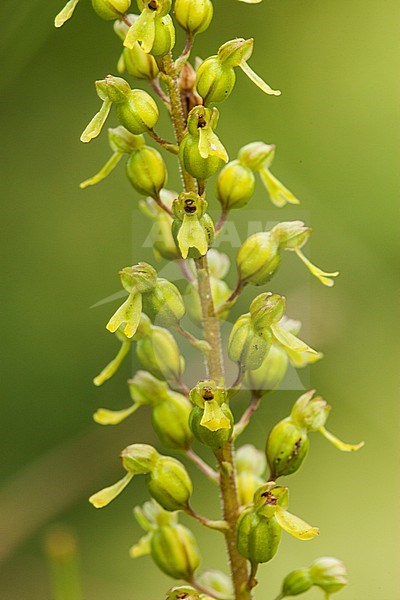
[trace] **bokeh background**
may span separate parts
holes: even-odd
[[[127,549],[141,534],[132,516],[132,506],[147,499],[144,484],[140,477],[108,510],[96,511],[86,502],[89,494],[120,477],[119,451],[132,441],[156,442],[146,410],[117,428],[102,428],[92,422],[91,415],[98,406],[117,408],[129,405],[125,380],[138,365],[127,363],[116,378],[98,390],[90,381],[116,352],[117,343],[103,328],[116,303],[89,308],[119,290],[118,269],[141,259],[153,260],[150,248],[142,248],[148,223],[137,209],[138,197],[126,181],[122,167],[100,186],[83,192],[77,184],[97,170],[109,156],[106,134],[88,146],[79,143],[79,135],[99,105],[92,82],[115,70],[120,46],[109,25],[95,17],[87,0],[81,0],[74,18],[60,32],[53,29],[52,20],[64,0],[1,1],[0,12],[1,107],[2,287],[2,405],[0,517],[0,597],[4,600],[52,600],[48,566],[43,546],[50,527],[61,523],[77,537],[83,596],[86,600],[142,600],[163,598],[171,582],[154,568],[148,557],[132,562]],[[274,171],[303,201],[299,212],[273,209],[260,185],[247,213],[236,215],[242,222],[251,215],[268,220],[303,217],[315,228],[310,251],[316,263],[342,273],[332,290],[314,282],[296,258],[288,255],[272,289],[287,295],[289,315],[304,320],[303,338],[325,353],[325,359],[301,376],[304,387],[313,386],[333,405],[328,427],[347,441],[366,440],[366,448],[354,455],[342,455],[317,434],[313,436],[310,455],[301,473],[290,480],[292,511],[322,528],[320,538],[307,544],[284,536],[279,555],[260,571],[259,598],[274,598],[285,573],[322,555],[335,555],[347,563],[351,584],[340,596],[344,600],[387,600],[399,597],[398,576],[398,383],[399,361],[398,327],[399,190],[399,3],[394,0],[335,0],[267,0],[253,7],[232,0],[216,0],[216,17],[208,32],[199,37],[195,53],[205,58],[229,38],[255,36],[256,43],[251,65],[272,85],[284,91],[279,99],[265,96],[239,72],[235,93],[221,107],[219,134],[233,157],[241,145],[258,139],[278,145]],[[298,392],[280,391],[264,403],[245,439],[263,448],[268,429],[288,412]],[[204,566],[225,568],[224,547],[217,534],[194,527],[203,549]],[[219,504],[211,485],[195,474],[195,507],[216,517]],[[170,162],[170,188],[179,184],[174,165]],[[184,348],[190,365],[198,364],[199,358]],[[247,293],[235,314],[245,310],[251,294]],[[166,119],[158,129],[170,136]],[[238,412],[245,406],[245,399],[237,400]],[[322,595],[314,590],[307,597],[318,599]],[[234,254],[228,242],[220,248]],[[228,278],[234,283],[234,268]]]

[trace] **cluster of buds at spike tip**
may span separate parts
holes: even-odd
[[[281,476],[285,476],[297,472],[302,465],[308,452],[309,444],[308,433],[318,431],[338,449],[345,452],[351,452],[360,449],[365,443],[351,444],[343,442],[324,428],[330,409],[325,400],[319,396],[314,396],[316,391],[312,390],[302,395],[294,405],[290,416],[282,420],[272,429],[267,440],[266,453],[268,462],[271,472],[271,478],[275,479]]]
[[[237,484],[239,504],[243,506],[250,504],[256,491],[264,482],[263,475],[266,469],[266,463],[265,454],[249,443],[238,448],[235,459],[237,475]]]
[[[191,175],[200,181],[205,181],[215,174],[222,165],[223,162],[228,162],[228,154],[214,131],[217,126],[219,115],[219,111],[215,108],[211,109],[200,106],[196,106],[190,112],[188,116],[187,131],[180,145],[179,154],[181,162],[185,170]]]
[[[137,0],[138,7],[141,12],[139,16],[135,18],[126,35],[124,42],[124,46],[129,49],[134,48],[135,44],[139,43],[143,52],[150,54],[156,57],[162,57],[169,53],[175,45],[175,29],[169,13],[171,9],[172,0]]]
[[[236,80],[235,67],[240,67],[247,76],[264,92],[271,95],[280,95],[280,91],[274,90],[267,84],[251,69],[247,63],[253,53],[254,39],[249,39],[238,38],[227,42],[220,47],[217,54],[206,59],[200,66],[197,72],[196,85],[197,91],[203,99],[204,105],[209,106],[210,104],[219,103],[229,97],[234,87]]]
[[[193,489],[191,480],[184,466],[177,460],[168,456],[161,456],[152,446],[145,444],[133,444],[122,451],[121,455],[123,467],[128,472],[120,481],[96,493],[89,498],[90,503],[97,508],[104,508],[119,495],[136,475],[147,475],[147,485],[150,495],[167,511],[188,510],[189,502]]]
[[[224,306],[231,295],[232,291],[223,279],[227,275],[230,265],[230,261],[228,256],[214,249],[210,249],[207,254],[210,281],[210,285],[213,302],[216,311],[221,319],[226,318],[229,312],[229,307],[223,309],[219,313],[219,308]],[[201,326],[203,318],[202,315],[201,303],[196,279],[187,286],[185,295],[188,315],[197,325]]]
[[[193,435],[188,425],[188,421],[191,410],[191,404],[183,394],[171,390],[165,382],[159,380],[146,371],[137,371],[134,377],[128,381],[129,389],[132,401],[132,406],[126,409],[114,411],[102,408],[98,409],[94,415],[94,420],[98,423],[104,425],[114,425],[119,424],[144,404],[152,407],[152,425],[164,447],[183,451],[189,449],[193,440]]]
[[[166,511],[154,501],[145,503],[142,507],[135,507],[134,511],[135,517],[141,527],[146,531],[146,535],[141,538],[130,550],[131,557],[136,558],[149,553],[155,563],[163,573],[175,579],[191,580],[200,563],[200,552],[195,537],[189,529],[178,523],[177,514]]]
[[[290,361],[294,355],[299,361],[302,355],[319,354],[284,327],[285,298],[277,294],[267,293],[261,294],[254,299],[250,306],[250,312],[240,316],[233,326],[229,339],[228,352],[231,360],[238,363],[243,371],[260,369],[269,354],[272,345],[277,346],[287,354]]]
[[[140,194],[154,198],[159,198],[161,190],[166,184],[167,180],[167,170],[163,159],[159,152],[153,148],[145,145],[143,136],[134,135],[122,126],[108,130],[109,143],[113,153],[111,157],[101,170],[97,174],[81,183],[80,187],[83,188],[97,184],[106,178],[115,168],[125,154],[129,156],[126,168],[127,175],[132,185]]]
[[[348,584],[347,573],[345,565],[338,559],[331,557],[322,557],[315,560],[309,568],[303,568],[294,570],[286,576],[282,584],[282,588],[280,598],[284,598],[292,596],[296,596],[306,592],[314,586],[318,587],[324,591],[328,600],[333,593],[335,593],[339,591]]]
[[[101,109],[93,118],[85,129],[81,136],[81,142],[88,143],[99,135],[106,121],[111,109],[113,103],[116,105],[116,111],[117,117],[121,125],[134,135],[139,135],[152,129],[158,121],[159,114],[157,106],[154,100],[147,92],[137,89],[131,89],[127,81],[119,77],[109,75],[103,80],[97,81],[95,85],[97,93],[103,103]]]
[[[131,0],[91,0],[92,6],[95,12],[104,20],[113,20],[120,19],[129,9],[131,5]],[[57,15],[55,19],[55,25],[58,29],[61,26],[72,17],[79,0],[69,0],[62,10]]]
[[[172,225],[172,233],[177,245],[181,252],[182,258],[192,258],[196,259],[206,254],[214,239],[214,225],[212,219],[206,212],[208,205],[207,201],[193,192],[184,192],[177,197],[174,201],[172,207],[175,218]]]
[[[190,391],[190,398],[194,405],[190,415],[189,422],[190,427],[194,435],[200,442],[209,447],[215,449],[219,449],[228,442],[232,435],[234,421],[232,413],[227,403],[227,395],[224,388],[217,386],[214,381],[201,381]]]
[[[268,283],[280,265],[282,250],[295,252],[309,270],[320,282],[329,287],[334,285],[333,278],[337,276],[339,272],[326,272],[322,270],[305,257],[301,250],[308,240],[312,232],[311,228],[305,226],[302,221],[281,222],[269,231],[256,233],[247,238],[239,250],[236,261],[239,277],[239,283],[241,287],[248,284],[259,286]]]
[[[139,42],[135,42],[131,48],[124,47],[118,62],[117,69],[120,74],[127,73],[137,79],[152,81],[159,75],[159,67],[154,57],[143,50]],[[123,20],[119,20],[114,23],[114,31],[123,42],[128,32],[129,28],[127,21],[132,24],[138,17],[135,15],[129,15]]]
[[[280,542],[282,529],[300,540],[310,540],[320,533],[318,528],[311,526],[301,519],[287,511],[288,503],[288,488],[276,486],[274,482],[267,482],[256,491],[252,505],[244,511],[239,519],[237,529],[237,546],[239,553],[249,560],[254,565],[270,561],[276,553]]]
[[[107,329],[114,334],[120,326],[124,325],[123,332],[128,338],[133,338],[139,326],[142,310],[148,315],[152,322],[164,326],[176,325],[184,315],[185,309],[181,295],[175,285],[162,278],[158,278],[155,269],[147,263],[140,263],[131,267],[124,268],[120,273],[121,283],[129,295],[127,300],[121,305],[108,322]]]
[[[299,200],[270,172],[269,168],[273,161],[275,153],[275,146],[265,144],[261,142],[254,142],[245,146],[239,151],[237,159],[227,164],[218,175],[217,184],[217,196],[224,211],[241,208],[245,206],[254,194],[255,186],[255,178],[254,173],[258,172],[273,204],[278,207],[284,207],[287,203],[294,204],[299,204]]]
[[[152,242],[153,252],[157,260],[163,258],[167,260],[175,260],[181,258],[181,254],[179,249],[176,244],[172,234],[172,226],[173,220],[172,215],[172,206],[173,200],[177,197],[177,193],[166,189],[161,189],[159,196],[162,204],[161,205],[150,196],[139,202],[139,207],[143,214],[151,219],[153,223],[149,233],[149,236]]]

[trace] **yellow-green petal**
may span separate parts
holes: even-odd
[[[285,510],[280,506],[276,506],[275,517],[281,527],[288,533],[301,540],[310,540],[319,534],[319,529],[310,525],[301,519]]]
[[[221,429],[229,429],[231,425],[230,421],[223,412],[216,400],[212,400],[204,402],[204,413],[199,425],[205,427],[211,431],[217,431]]]
[[[128,31],[124,42],[124,46],[130,49],[133,49],[136,42],[139,42],[143,51],[149,53],[153,47],[155,36],[155,20],[156,12],[146,8],[135,21]]]
[[[58,14],[55,18],[54,25],[55,23],[55,27],[60,28],[65,22],[71,18],[77,5],[80,0],[69,0],[62,10]]]
[[[216,134],[212,131],[211,127],[205,127],[200,129],[199,136],[199,143],[198,145],[200,156],[205,159],[210,156],[216,156],[220,158],[225,162],[228,162],[229,158],[226,150]]]
[[[112,103],[110,99],[106,98],[100,110],[93,118],[85,129],[81,136],[80,140],[85,143],[87,143],[98,136],[100,133],[108,116],[111,109]]]
[[[132,479],[134,475],[131,473],[127,473],[123,478],[113,485],[105,488],[94,494],[89,498],[89,502],[96,508],[102,508],[106,506],[118,496],[122,492]]]
[[[276,323],[271,325],[271,329],[274,336],[279,343],[283,346],[288,348],[293,351],[302,352],[310,352],[313,354],[318,354],[315,350],[310,347],[304,342],[288,331],[278,323]]]
[[[322,270],[306,258],[300,249],[296,249],[295,252],[313,275],[318,278],[320,282],[329,287],[332,287],[334,284],[334,280],[330,278],[340,275],[338,271],[334,272],[326,272]]]
[[[279,207],[283,207],[288,203],[297,205],[301,203],[266,167],[262,167],[259,172],[263,183],[267,190],[271,200],[275,206]]]
[[[110,319],[106,327],[110,332],[114,333],[121,325],[125,324],[123,331],[127,338],[132,338],[136,332],[140,321],[142,308],[142,297],[140,293],[133,291],[128,298],[118,309]]]
[[[123,360],[129,352],[132,343],[128,341],[124,341],[117,355],[101,372],[98,376],[94,378],[93,382],[95,386],[100,386],[106,381],[110,379],[116,372],[121,364]]]
[[[123,154],[119,152],[115,152],[107,162],[97,174],[81,183],[80,186],[81,189],[84,189],[89,186],[95,185],[103,180],[113,171],[120,161],[123,155]]]
[[[130,548],[129,553],[132,558],[137,558],[146,555],[150,554],[151,548],[151,540],[153,534],[149,533],[144,536],[134,545]]]
[[[364,446],[364,441],[357,444],[349,444],[342,441],[324,428],[326,427],[321,427],[319,430],[325,438],[329,441],[338,449],[344,452],[352,452],[358,450]]]
[[[198,218],[184,215],[183,221],[178,233],[177,238],[178,244],[183,258],[186,259],[190,248],[196,248],[202,256],[206,254],[208,249],[208,243],[207,236]]]
[[[136,411],[140,406],[140,404],[133,404],[132,406],[126,409],[115,411],[102,408],[99,409],[94,413],[93,418],[96,423],[103,425],[116,425],[120,423]]]
[[[272,89],[262,78],[255,73],[245,61],[242,61],[239,66],[243,71],[255,85],[265,93],[271,95],[277,96],[281,95],[281,91]]]

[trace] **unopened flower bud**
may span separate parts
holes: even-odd
[[[144,310],[153,322],[163,327],[168,327],[176,324],[181,320],[185,313],[185,309],[182,297],[177,287],[166,279],[158,278],[157,283],[153,290],[143,296],[143,304]]]
[[[135,42],[132,46],[132,48],[127,48],[125,47],[118,63],[118,70],[120,74],[126,72],[135,78],[139,79],[152,81],[159,75],[159,69],[155,59],[151,54],[144,52],[139,43]],[[129,27],[124,21],[116,21],[114,25],[114,30],[123,42],[126,37]],[[136,15],[130,15],[129,18],[132,21]]]
[[[132,185],[140,194],[154,198],[158,198],[161,190],[166,185],[167,177],[167,172],[165,163],[160,153],[155,149],[145,145],[143,148],[131,154],[126,167],[128,177]]]
[[[156,326],[151,326],[150,332],[139,339],[136,346],[136,353],[140,361],[144,368],[152,373],[156,378],[163,379],[175,385],[180,382],[185,368],[185,363],[174,337],[167,329]]]
[[[128,385],[130,394],[133,401],[137,403],[150,405],[154,404],[156,400],[160,401],[165,398],[169,390],[168,385],[163,381],[161,381],[146,371],[138,370],[132,379],[128,380]]]
[[[247,167],[254,172],[259,171],[266,163],[270,164],[273,160],[275,149],[275,145],[268,145],[262,142],[253,142],[241,148],[238,154],[238,160],[240,164]]]
[[[206,254],[214,239],[214,225],[210,216],[205,212],[208,205],[206,201],[193,192],[183,192],[173,203],[173,210],[175,217],[172,227],[172,233],[177,244],[181,251],[182,258],[186,259],[187,257],[197,259]]]
[[[286,476],[294,473],[299,470],[304,461],[308,451],[309,445],[309,441],[306,430],[295,424],[290,418],[286,418],[278,423],[271,431],[267,441],[266,454],[271,473],[270,479],[274,480],[281,476]]]
[[[165,447],[177,450],[187,450],[191,446],[193,439],[193,435],[189,425],[189,418],[191,411],[191,404],[183,394],[169,390],[163,399],[153,399],[154,408],[152,414],[152,423],[154,429]]]
[[[238,449],[236,455],[237,483],[239,503],[242,506],[249,504],[253,499],[255,491],[262,485],[263,481],[262,476],[266,467],[266,462],[265,455],[250,444],[246,444]]]
[[[156,465],[151,472],[148,481],[148,488],[151,495],[165,510],[170,511],[186,510],[193,491],[192,482],[184,466],[177,460],[171,457],[161,456]]]
[[[122,125],[132,133],[137,135],[146,132],[154,127],[158,120],[159,114],[157,106],[152,97],[146,92],[142,90],[136,89],[130,91],[128,98],[123,102],[118,103],[116,108],[117,116]]]
[[[273,294],[268,292],[259,295],[253,300],[250,306],[250,314],[253,325],[257,331],[270,327],[274,323],[279,322],[284,314],[286,302],[284,297],[277,294]]]
[[[210,276],[210,284],[213,303],[218,315],[221,319],[225,319],[229,312],[229,307],[223,311],[219,311],[219,307],[223,306],[232,294],[232,290],[228,286],[225,281]],[[203,319],[200,297],[198,291],[197,285],[195,282],[189,284],[186,291],[187,307],[187,312],[189,316],[197,325],[201,326]]]
[[[187,131],[180,145],[179,155],[182,163],[186,171],[194,177],[202,181],[209,179],[221,166],[223,162],[228,162],[228,157],[227,152],[214,131],[217,125],[219,114],[217,109],[208,109],[201,106],[196,106],[189,112],[188,119]]]
[[[245,240],[238,252],[236,262],[240,280],[244,284],[263,285],[269,281],[276,271],[280,263],[279,245],[269,232],[261,232],[252,235]]]
[[[131,5],[131,0],[92,0],[92,6],[95,11],[102,19],[107,20],[111,20],[120,19],[122,15],[126,13],[129,9]]]
[[[347,573],[346,568],[343,562],[333,557],[323,557],[314,561],[310,568],[310,573],[314,584],[319,587],[328,594],[331,594],[339,591],[348,584]]]
[[[306,592],[313,586],[313,581],[310,574],[310,570],[305,568],[299,569],[293,571],[286,576],[282,584],[282,597],[292,596],[296,596]]]
[[[163,573],[175,579],[191,580],[193,575],[200,563],[200,552],[195,538],[189,529],[179,524],[162,526],[155,530],[151,538],[151,555],[154,561]],[[171,598],[190,598],[191,596],[186,596],[172,595]]]
[[[289,361],[286,353],[279,347],[274,344],[273,343],[267,355],[258,369],[249,371],[245,375],[244,385],[249,389],[261,395],[278,387],[282,381],[287,371]]]
[[[304,226],[303,221],[293,221],[291,222],[282,222],[277,225],[271,230],[271,234],[277,241],[281,249],[290,250],[300,249],[308,240],[312,232],[311,228]]]
[[[246,371],[259,368],[269,351],[272,341],[272,335],[269,329],[264,329],[259,331],[254,328],[250,314],[243,315],[235,322],[229,338],[228,349],[228,353],[231,360],[240,364],[242,369]]]
[[[211,0],[176,0],[175,3],[174,11],[176,19],[180,26],[187,32],[194,35],[205,31],[210,25],[213,15],[213,6]]]
[[[151,0],[151,2],[139,0],[138,5],[141,14],[135,20],[128,31],[123,45],[131,50],[135,43],[140,43],[142,50],[155,56],[163,56],[173,49],[175,42],[175,29],[171,18],[168,14],[171,8],[171,0]]]
[[[202,96],[205,105],[221,102],[227,98],[232,91],[236,81],[236,76],[234,70],[235,67],[240,67],[251,80],[263,91],[268,94],[276,95],[280,95],[279,91],[273,90],[248,66],[247,61],[251,57],[253,49],[253,39],[245,40],[241,38],[237,38],[226,43],[219,48],[218,54],[210,57],[203,62],[198,69],[197,78],[197,91]]]
[[[247,509],[239,518],[237,528],[237,548],[240,554],[246,558],[253,564],[265,563],[271,560],[275,555],[278,549],[281,537],[281,528],[277,521],[273,518],[267,518],[251,509]]]
[[[251,170],[247,167],[240,164],[238,160],[234,160],[226,165],[219,174],[216,185],[217,189],[217,197],[224,211],[241,208],[246,205],[254,194],[255,184],[255,178]]]
[[[313,397],[315,393],[314,389],[300,396],[294,405],[291,414],[291,418],[294,423],[308,431],[317,431],[324,426],[329,415],[330,407],[322,397],[318,396]]]
[[[219,595],[223,595],[224,597],[229,598],[233,597],[234,593],[233,594],[232,582],[230,578],[224,573],[218,570],[212,569],[208,569],[202,572],[196,579],[203,586],[211,591],[215,592]],[[208,598],[201,596],[202,600],[208,600]]]

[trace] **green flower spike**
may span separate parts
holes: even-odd
[[[266,83],[251,69],[247,63],[253,53],[254,39],[248,39],[238,38],[227,42],[219,48],[218,54],[207,58],[200,66],[197,72],[196,86],[198,92],[203,99],[205,105],[221,102],[227,98],[233,90],[236,80],[236,76],[234,70],[235,67],[240,67],[250,80],[266,94],[278,96],[281,92],[273,89]]]
[[[138,0],[138,6],[141,11],[140,16],[136,18],[127,33],[124,43],[125,47],[132,49],[136,43],[140,43],[142,50],[146,53],[150,53],[155,56],[162,56],[171,51],[175,44],[175,29],[171,18],[168,14],[171,8],[171,0]]]
[[[136,474],[148,474],[155,466],[160,457],[158,453],[153,447],[146,444],[135,444],[125,449],[121,454],[123,466],[128,473],[120,480],[111,486],[107,487],[96,493],[89,498],[89,502],[96,508],[102,508],[106,506],[118,496],[126,487]]]
[[[142,306],[142,294],[149,291],[155,287],[157,279],[156,271],[151,266],[146,263],[140,263],[132,267],[124,268],[120,273],[120,277],[122,285],[129,293],[128,299],[121,305],[111,318],[106,327],[110,332],[115,333],[119,327],[123,325],[123,332],[127,338],[132,338],[135,334],[138,328],[141,316]]]
[[[273,161],[275,154],[275,146],[265,144],[262,142],[253,142],[240,149],[238,156],[238,160],[241,165],[259,173],[262,181],[268,193],[273,204],[278,207],[283,207],[288,203],[296,205],[300,203],[298,199],[270,172],[269,168]]]
[[[153,128],[157,122],[159,114],[157,105],[151,96],[145,91],[137,89],[131,89],[127,81],[119,77],[109,75],[103,80],[99,80],[95,84],[97,94],[103,102],[101,109],[92,119],[82,134],[80,140],[86,144],[99,135],[110,112],[113,102],[116,106],[117,117],[122,125],[130,132],[135,135],[139,135]]]
[[[214,226],[212,220],[205,212],[208,206],[208,202],[193,192],[184,192],[173,203],[173,210],[175,217],[172,227],[172,232],[181,252],[183,258],[198,258],[205,255],[214,238]]]
[[[364,441],[357,444],[351,444],[343,442],[335,436],[325,429],[325,424],[330,412],[330,408],[325,400],[319,396],[314,396],[316,390],[312,390],[302,395],[296,402],[292,410],[290,417],[294,423],[310,432],[318,431],[338,449],[344,452],[351,452],[356,451],[364,446]]]
[[[228,155],[224,147],[217,136],[214,132],[217,126],[219,115],[219,111],[215,108],[211,109],[200,106],[196,106],[189,112],[188,119],[187,131],[180,145],[180,159],[185,169],[194,177],[203,181],[212,176],[221,166],[223,162],[228,162]]]

